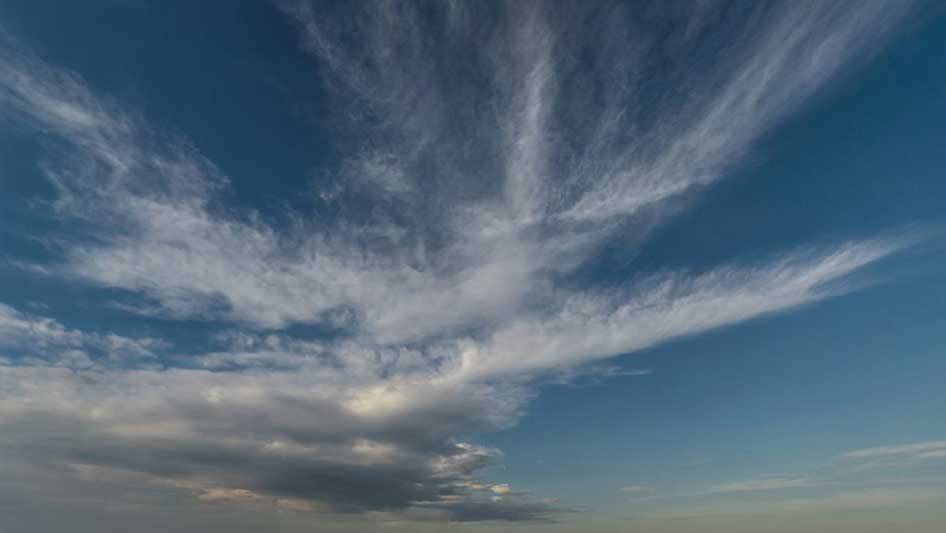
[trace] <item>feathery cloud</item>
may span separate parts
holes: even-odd
[[[2,349],[27,351],[31,359],[0,359],[0,448],[23,463],[64,472],[76,464],[133,473],[191,492],[202,502],[250,501],[301,510],[439,512],[458,520],[542,520],[562,509],[496,483],[477,491],[476,472],[500,459],[500,451],[462,441],[462,435],[514,425],[532,394],[535,377],[818,301],[848,291],[844,278],[910,244],[909,238],[895,236],[793,250],[767,260],[717,265],[698,272],[663,272],[608,288],[580,284],[573,275],[596,261],[603,246],[619,236],[632,248],[647,238],[649,228],[673,215],[676,200],[723,177],[760,136],[851,64],[868,55],[909,10],[909,2],[838,2],[751,8],[727,30],[732,42],[719,43],[708,35],[721,13],[712,5],[673,16],[680,33],[669,37],[650,32],[651,22],[621,6],[597,10],[575,3],[361,3],[337,6],[323,17],[308,3],[283,2],[340,112],[337,139],[345,159],[325,200],[340,214],[333,220],[289,212],[287,224],[225,204],[229,178],[184,137],[97,93],[77,74],[48,64],[4,33],[0,42],[0,109],[7,121],[40,133],[50,142],[42,168],[58,193],[49,208],[77,232],[57,242],[62,256],[43,271],[68,279],[122,291],[135,303],[122,309],[167,319],[223,322],[232,330],[211,353],[172,352],[163,340],[76,331],[50,319],[0,306]],[[658,57],[671,57],[663,82],[680,94],[652,95],[640,80]],[[324,325],[333,335],[317,341],[292,337],[292,325]],[[698,53],[710,61],[697,69],[686,59]]]

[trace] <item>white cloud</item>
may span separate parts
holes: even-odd
[[[719,70],[720,77],[687,81],[706,85],[693,87],[685,104],[677,107],[678,114],[668,116],[645,146],[631,145],[621,154],[620,165],[593,183],[567,212],[568,216],[593,219],[631,213],[697,186],[705,185],[719,179],[724,171],[741,157],[758,136],[796,108],[828,81],[851,60],[865,53],[910,10],[909,2],[844,2],[803,4],[789,2],[773,6],[776,13],[747,34],[748,41],[723,61],[727,64]]]
[[[502,483],[504,484],[498,484],[490,486],[490,491],[498,495],[506,495],[511,493],[512,491],[508,484]]]
[[[697,276],[661,276],[640,284],[632,295],[596,294],[566,295],[551,312],[514,321],[496,330],[483,345],[470,341],[457,343],[462,359],[460,374],[475,378],[536,370],[579,363],[646,348],[665,340],[743,321],[767,313],[791,308],[820,299],[833,293],[823,290],[824,285],[893,252],[901,244],[893,241],[858,243],[846,246],[819,255],[809,252],[793,254],[773,263],[752,268],[722,268]]]
[[[155,363],[158,353],[168,349],[169,342],[149,337],[131,338],[109,333],[96,333],[67,328],[57,321],[49,318],[22,312],[0,302],[0,350],[7,351],[6,355],[17,355],[18,364],[62,366],[69,368],[91,368],[100,366],[143,365]]]
[[[499,100],[521,111],[505,114],[514,124],[501,129],[509,134],[503,198],[478,200],[466,205],[449,200],[450,210],[431,214],[447,245],[432,246],[422,222],[398,223],[391,216],[365,222],[350,221],[326,231],[305,232],[268,223],[253,212],[233,213],[209,208],[227,181],[217,168],[181,139],[164,142],[139,118],[95,97],[77,76],[54,69],[28,56],[3,56],[5,106],[72,145],[78,159],[49,172],[61,193],[57,206],[64,215],[82,217],[95,226],[95,244],[69,245],[61,270],[102,285],[127,289],[151,298],[159,311],[173,317],[235,320],[253,327],[280,328],[296,323],[323,323],[340,310],[348,309],[361,334],[381,344],[428,341],[497,325],[514,317],[535,315],[535,310],[559,309],[552,322],[566,322],[573,306],[600,314],[590,317],[592,329],[626,327],[619,320],[641,303],[590,302],[584,291],[573,295],[553,286],[554,275],[594,259],[597,247],[612,231],[606,223],[579,229],[561,221],[539,197],[556,194],[543,168],[549,156],[542,146],[552,91],[556,31],[537,8],[513,14],[528,22],[505,28],[516,37],[495,61],[499,72],[522,76],[498,79]],[[849,56],[871,28],[888,26],[895,17],[871,4],[857,17],[844,17],[844,25],[828,31],[815,8],[776,23],[774,35],[791,30],[791,42],[808,42],[808,32],[835,43]],[[778,83],[786,66],[763,71],[767,86],[782,96],[772,97],[778,107],[783,100],[798,100],[835,70],[816,61],[809,81],[792,68],[792,82],[805,90]],[[814,283],[805,284],[804,264],[794,266],[798,283],[773,295],[777,304],[756,303],[757,309],[736,306],[732,320],[809,301]],[[870,260],[844,267],[845,254],[882,255],[884,246],[868,244],[840,249],[809,274],[825,282]],[[649,195],[608,185],[609,179],[584,178],[586,199],[605,189],[609,201],[645,198]],[[377,24],[406,24],[408,33],[420,31],[417,20],[382,10]],[[755,72],[773,50],[769,45],[750,47],[747,70]],[[640,341],[606,342],[617,335],[598,330],[602,350],[615,353]],[[381,156],[366,156],[373,176],[394,157],[395,147],[386,147]],[[411,80],[384,70],[373,74],[397,77],[394,91],[419,92]],[[736,269],[723,268],[696,281],[712,292],[713,276],[743,275]],[[794,65],[819,47],[777,54]],[[679,334],[704,329],[710,320],[693,317],[693,326],[679,324]],[[688,146],[720,141],[717,135],[702,134],[680,143]],[[649,180],[663,185],[676,179],[660,170],[647,173]],[[678,286],[690,283],[683,275],[650,282]],[[356,75],[337,64],[341,57],[325,59],[359,81],[371,80],[368,74]],[[746,136],[756,128],[730,126],[724,131]],[[719,98],[736,106],[753,99],[724,95]],[[734,74],[731,84],[757,85],[744,75]],[[428,122],[437,109],[411,109]],[[538,223],[555,229],[547,237],[533,229]],[[731,123],[728,112],[722,115],[713,131]],[[379,43],[362,53],[379,53],[389,45]],[[695,158],[662,151],[689,164]],[[766,282],[746,272],[746,282]],[[423,68],[408,57],[405,68]],[[458,183],[477,177],[458,174]],[[595,217],[610,210],[594,207]],[[512,212],[495,206],[508,202]],[[325,47],[324,36],[312,38]],[[381,40],[399,36],[371,35]]]
[[[69,329],[58,322],[0,305],[0,342],[33,358],[5,357],[0,373],[0,424],[29,431],[0,431],[0,447],[59,464],[87,461],[190,488],[204,501],[264,500],[292,510],[324,507],[345,510],[438,509],[463,519],[548,517],[550,506],[528,500],[505,485],[477,483],[475,472],[500,458],[499,451],[459,441],[460,436],[514,424],[531,394],[529,379],[817,301],[847,291],[844,277],[909,245],[908,237],[875,238],[828,247],[796,249],[775,258],[632,278],[619,288],[578,287],[560,281],[596,260],[603,244],[633,233],[629,248],[646,237],[651,222],[638,220],[648,210],[657,223],[670,215],[670,198],[720,178],[760,134],[801,103],[898,20],[908,3],[819,4],[763,14],[738,53],[721,55],[705,77],[685,81],[694,90],[675,106],[654,105],[657,121],[645,117],[633,57],[645,62],[657,46],[591,13],[574,14],[606,29],[579,43],[570,19],[550,4],[498,7],[496,27],[484,36],[459,4],[444,6],[444,39],[423,39],[429,17],[409,6],[355,5],[351,24],[363,40],[335,34],[347,25],[322,24],[305,5],[286,6],[302,27],[306,47],[322,64],[328,89],[351,124],[353,142],[327,200],[339,209],[337,222],[288,212],[289,224],[224,205],[228,177],[184,138],[93,92],[78,75],[49,65],[3,35],[0,57],[0,107],[6,117],[43,134],[52,148],[42,168],[57,190],[53,212],[76,226],[80,238],[61,240],[62,261],[40,267],[51,275],[126,291],[133,302],[120,308],[173,319],[221,321],[232,328],[209,353],[169,353],[164,341]],[[569,48],[599,50],[587,74],[601,82],[603,94],[568,81],[583,76]],[[483,95],[441,58],[457,52],[482,69]],[[326,326],[337,334],[319,341],[295,339],[287,328],[301,324]],[[685,34],[679,47],[658,51],[686,56],[697,43]],[[741,490],[772,490],[779,482],[770,480]],[[140,359],[158,359],[167,369],[152,368]]]
[[[929,453],[934,453],[946,450],[946,441],[931,441],[926,442],[898,445],[885,446],[854,450],[843,453],[841,457],[852,459],[871,459],[880,457],[899,456],[920,456]]]
[[[759,492],[788,489],[802,488],[815,486],[819,484],[817,481],[811,478],[804,477],[800,478],[773,478],[750,480],[726,483],[711,487],[705,492],[708,494],[718,494],[740,492]]]
[[[946,441],[931,441],[925,442],[885,446],[854,450],[843,453],[839,457],[842,461],[845,469],[860,472],[880,469],[909,467],[935,460],[946,459]]]

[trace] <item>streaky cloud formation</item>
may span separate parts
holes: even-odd
[[[934,470],[923,471],[913,470],[913,475],[906,475],[912,467],[937,459],[946,459],[946,454],[942,454],[944,443],[935,441],[885,446],[847,451],[826,462],[817,463],[808,471],[777,475],[767,474],[752,478],[717,483],[694,491],[680,491],[669,488],[659,489],[638,485],[625,486],[621,491],[628,495],[627,503],[640,508],[642,516],[652,518],[691,518],[753,516],[788,516],[796,518],[806,515],[830,512],[875,509],[890,509],[906,505],[936,505],[946,500],[940,475]]]
[[[901,505],[934,504],[942,501],[945,495],[942,490],[928,489],[891,490],[877,489],[840,491],[816,498],[808,497],[795,497],[782,500],[728,503],[720,503],[671,514],[677,518],[704,518],[716,516],[784,516],[797,517],[833,511],[862,511],[870,509],[889,509]]]
[[[674,339],[792,309],[852,290],[845,278],[911,244],[913,236],[890,233],[853,242],[797,248],[763,260],[739,260],[698,271],[642,273],[608,286],[591,285],[578,274],[618,240],[633,250],[695,195],[736,166],[759,138],[836,77],[871,54],[911,11],[909,1],[776,3],[740,8],[709,2],[660,14],[622,4],[550,3],[378,2],[316,7],[306,2],[280,2],[339,113],[332,124],[345,160],[318,193],[327,217],[291,211],[282,225],[261,213],[226,205],[229,178],[183,135],[95,92],[79,74],[50,65],[6,33],[0,51],[0,106],[5,120],[49,139],[43,171],[56,190],[50,215],[73,225],[77,234],[47,239],[60,258],[42,268],[51,275],[124,292],[124,311],[170,319],[226,323],[213,351],[189,354],[160,339],[80,331],[6,305],[0,306],[0,347],[29,357],[0,357],[0,445],[5,455],[40,474],[141,476],[209,502],[251,502],[299,512],[427,511],[454,520],[550,520],[570,509],[501,484],[481,483],[476,475],[502,458],[500,450],[465,442],[465,436],[515,425],[543,377]],[[334,334],[316,340],[292,336],[291,326],[324,326]],[[674,93],[657,94],[646,79],[655,72]]]
[[[883,457],[899,456],[932,457],[942,457],[946,448],[946,441],[936,441],[932,442],[927,442],[886,446],[876,447],[845,452],[842,457],[848,459],[871,459]]]
[[[900,468],[921,465],[930,461],[946,460],[946,441],[932,441],[926,442],[875,447],[850,451],[842,454],[839,458],[846,467],[856,471],[868,471],[881,469]]]
[[[128,365],[140,367],[156,361],[158,352],[165,350],[169,343],[153,338],[129,338],[114,334],[101,334],[66,328],[55,320],[21,312],[5,304],[0,304],[0,345],[11,355],[17,355],[17,363],[21,365],[58,366],[69,368],[119,367]],[[9,358],[0,359],[9,364]]]
[[[803,477],[801,478],[772,478],[725,483],[709,488],[705,494],[718,494],[752,492],[762,492],[776,490],[791,489],[811,486],[816,484],[816,481],[810,478]]]

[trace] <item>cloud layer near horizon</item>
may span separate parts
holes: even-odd
[[[50,138],[43,170],[58,192],[48,210],[78,230],[67,238],[46,236],[62,257],[41,269],[54,276],[126,292],[125,311],[174,320],[218,321],[229,325],[212,352],[191,353],[164,340],[79,331],[25,310],[0,305],[0,448],[29,467],[68,475],[92,473],[118,482],[134,475],[192,492],[204,501],[264,501],[285,509],[334,511],[427,510],[459,520],[534,520],[551,518],[561,509],[505,486],[480,484],[474,476],[501,452],[462,441],[462,436],[515,424],[540,376],[805,304],[846,291],[843,277],[908,245],[910,239],[890,236],[791,250],[758,262],[737,261],[699,271],[647,273],[601,287],[580,277],[605,245],[638,246],[658,224],[738,162],[756,139],[852,63],[863,60],[908,11],[908,2],[777,3],[735,14],[715,3],[667,12],[579,4],[359,3],[328,14],[304,3],[284,2],[280,8],[291,19],[339,111],[336,138],[346,158],[320,196],[330,217],[292,212],[283,224],[224,203],[230,180],[189,141],[91,89],[78,74],[47,64],[6,34],[0,52],[0,108],[6,121]],[[313,324],[335,332],[321,340],[296,338],[289,327]],[[657,70],[670,94],[653,94],[646,77]],[[658,23],[675,29],[665,33],[650,29]]]

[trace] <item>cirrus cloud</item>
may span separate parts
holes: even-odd
[[[293,211],[280,221],[226,204],[229,178],[184,137],[97,93],[78,74],[48,64],[4,33],[0,53],[0,107],[6,120],[49,139],[42,171],[57,190],[49,214],[69,223],[73,234],[46,236],[60,253],[43,271],[70,281],[121,291],[134,303],[123,310],[164,319],[225,323],[231,333],[216,337],[220,349],[194,353],[161,340],[78,331],[51,319],[0,306],[0,364],[0,450],[36,471],[80,475],[119,471],[189,492],[204,503],[251,502],[304,512],[436,512],[456,520],[547,520],[568,509],[477,478],[502,452],[465,441],[463,435],[506,428],[520,418],[540,376],[801,306],[851,290],[846,277],[910,244],[910,236],[884,236],[826,246],[799,248],[765,259],[629,277],[618,286],[589,285],[576,274],[616,240],[636,247],[688,197],[725,176],[759,137],[852,63],[864,57],[909,12],[909,2],[811,3],[754,8],[728,23],[718,6],[669,15],[679,32],[669,37],[650,31],[653,22],[620,6],[597,10],[577,4],[354,4],[320,17],[308,3],[280,2],[339,109],[337,143],[346,156],[324,201],[339,215],[331,220]],[[656,57],[670,57],[663,82],[681,93],[655,97],[640,80]],[[318,340],[297,338],[291,327],[326,326],[333,334]],[[726,22],[732,42],[710,37]],[[713,60],[695,69],[688,59],[698,53]],[[103,363],[128,353],[122,364]]]

